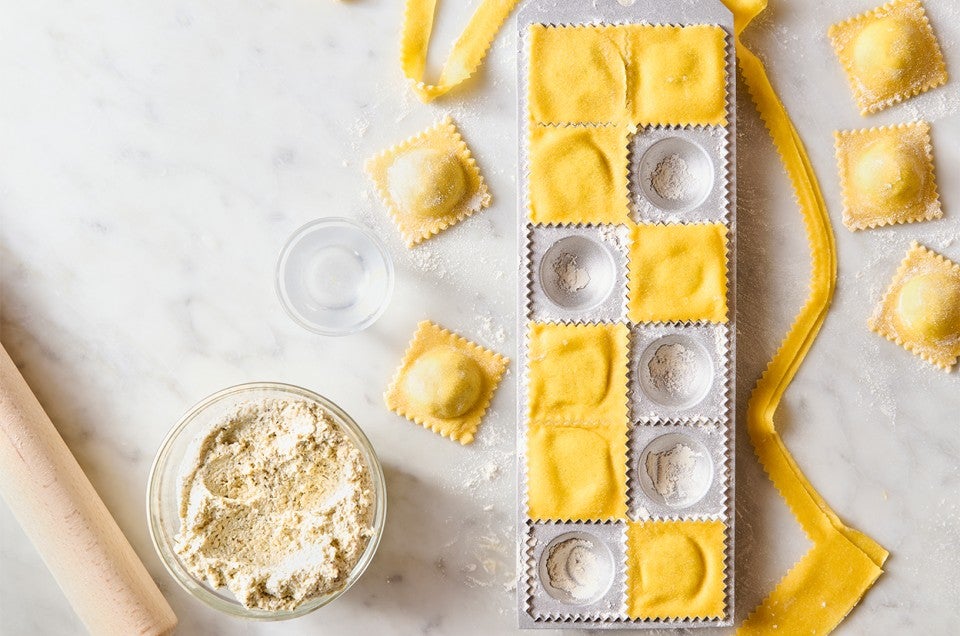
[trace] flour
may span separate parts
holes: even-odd
[[[312,599],[341,589],[370,539],[374,499],[370,474],[361,452],[319,405],[303,401],[267,399],[244,403],[217,423],[201,442],[194,465],[183,477],[179,512],[181,527],[176,539],[176,551],[190,572],[214,587],[226,586],[245,607],[269,610],[291,610]]]
[[[587,269],[578,267],[578,260],[576,254],[562,253],[558,257],[554,262],[552,267],[554,272],[557,277],[558,286],[564,291],[568,293],[576,292],[585,288],[590,283],[590,277]]]
[[[648,363],[648,370],[650,375],[651,383],[656,390],[675,398],[682,398],[689,394],[697,383],[699,372],[696,356],[693,351],[679,343],[660,346]]]
[[[652,482],[655,490],[668,504],[675,505],[683,502],[697,490],[699,485],[696,471],[699,459],[703,456],[684,444],[677,443],[672,449],[661,452],[653,452],[647,455],[646,462],[646,471]]]
[[[594,551],[593,543],[583,538],[572,538],[553,545],[547,557],[546,567],[550,586],[567,593],[575,600],[586,601],[596,596],[603,582],[603,565]]]
[[[662,159],[655,167],[650,178],[651,186],[656,193],[663,198],[670,201],[676,201],[687,197],[693,175],[686,161],[678,154],[671,154]]]

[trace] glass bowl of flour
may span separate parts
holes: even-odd
[[[247,619],[282,620],[304,615],[334,601],[360,577],[372,559],[382,536],[386,510],[386,492],[382,468],[372,445],[357,424],[333,402],[304,388],[276,383],[250,383],[227,388],[204,399],[188,411],[165,438],[154,461],[146,491],[151,539],[167,570],[186,591],[215,609]]]

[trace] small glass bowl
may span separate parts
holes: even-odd
[[[393,262],[385,244],[368,229],[349,219],[335,217],[314,220],[298,228],[285,243],[278,258],[275,275],[276,290],[284,310],[297,324],[315,333],[328,336],[341,336],[359,332],[374,323],[386,309],[393,291],[395,273]]]
[[[205,398],[189,410],[166,436],[153,463],[147,487],[147,511],[150,534],[156,550],[168,571],[182,588],[198,599],[217,610],[242,618],[269,621],[290,619],[305,615],[333,601],[358,580],[374,556],[382,535],[386,512],[386,488],[381,464],[369,440],[350,416],[327,398],[300,387],[280,383],[258,382],[229,387]],[[312,401],[320,405],[360,451],[369,469],[374,493],[373,533],[364,551],[341,589],[313,599],[292,610],[275,611],[245,608],[226,588],[215,588],[193,576],[180,560],[175,549],[174,538],[180,528],[179,507],[182,467],[194,458],[198,444],[217,422],[243,400],[259,400],[266,398]]]

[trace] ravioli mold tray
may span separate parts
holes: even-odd
[[[519,208],[518,233],[521,273],[518,289],[518,344],[517,478],[518,612],[520,628],[641,629],[720,627],[733,625],[734,597],[736,298],[736,93],[733,18],[719,0],[638,0],[628,7],[615,0],[528,0],[518,13]],[[535,223],[530,216],[530,133],[533,120],[528,103],[531,26],[595,26],[636,24],[719,26],[725,32],[726,125],[634,126],[628,136],[629,223]],[[625,325],[628,336],[626,368],[627,430],[625,516],[601,520],[533,518],[529,506],[528,435],[530,428],[530,367],[531,325],[537,323],[568,326]],[[631,228],[638,224],[717,224],[726,230],[726,321],[632,321],[629,305],[630,289]],[[722,522],[723,612],[709,616],[642,616],[630,611],[628,525],[680,521]],[[555,544],[576,538],[589,548],[592,571],[603,580],[578,598],[550,583],[547,561]],[[689,488],[680,494],[659,491],[654,480],[658,458],[680,445],[697,457]],[[654,174],[664,161],[683,158],[683,187],[666,195],[655,187]],[[683,351],[680,370],[665,381],[653,372],[665,353]]]

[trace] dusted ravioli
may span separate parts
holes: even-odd
[[[491,200],[487,187],[468,148],[448,116],[437,124],[368,160],[364,167],[375,183],[378,193],[406,242],[411,247],[489,205]]]
[[[835,145],[843,197],[843,224],[851,230],[856,230],[892,224],[936,219],[943,216],[936,187],[928,123],[920,121],[900,125],[851,131],[839,131],[835,133]]]
[[[894,0],[882,6],[831,26],[828,32],[837,55],[846,73],[861,113],[866,115],[945,83],[947,78],[945,63],[937,40],[929,24],[922,4],[917,0]]]
[[[442,435],[466,444],[473,441],[475,433],[508,364],[507,359],[448,331],[429,321],[423,321],[419,325],[399,369],[384,396],[387,407],[402,416]]]
[[[938,254],[914,242],[909,250],[885,295],[868,322],[870,329],[946,371],[950,370],[960,356],[960,266]]]

